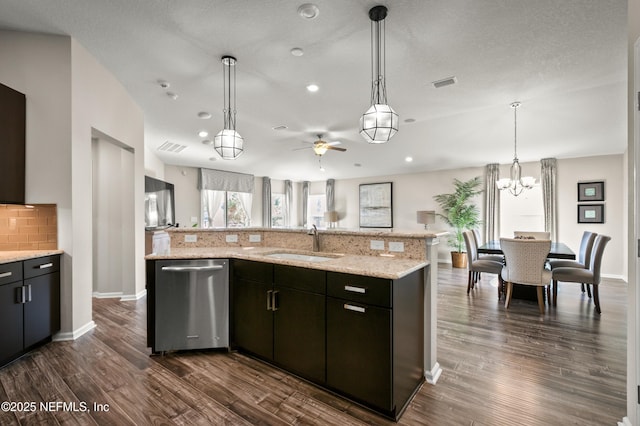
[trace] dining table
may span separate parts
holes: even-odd
[[[557,242],[551,241],[551,248],[547,258],[552,259],[564,259],[575,260],[577,255],[565,244],[561,242]],[[537,299],[536,291],[534,286],[521,285],[514,283],[512,298],[536,301]],[[501,249],[499,240],[492,240],[478,247],[478,254],[503,254]]]
[[[574,252],[565,244],[561,242],[552,242],[550,251],[547,257],[557,259],[564,259],[575,260],[576,256]],[[499,240],[492,240],[478,247],[478,254],[503,254],[501,249]]]

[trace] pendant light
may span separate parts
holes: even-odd
[[[388,142],[398,131],[398,115],[387,103],[385,72],[386,68],[385,61],[385,20],[388,9],[384,6],[379,5],[369,9],[369,17],[371,21],[371,54],[372,76],[371,107],[360,117],[360,133],[367,142],[376,144]]]
[[[243,139],[236,130],[236,75],[235,70],[236,58],[229,56],[222,56],[223,72],[224,100],[224,128],[214,138],[214,148],[223,159],[235,159],[244,152],[243,145]]]
[[[517,196],[521,194],[524,189],[531,189],[535,183],[535,178],[531,177],[521,177],[521,167],[517,155],[517,108],[522,104],[519,102],[514,102],[510,105],[514,112],[514,159],[510,171],[510,178],[499,179],[496,183],[499,190],[508,190],[512,195]]]

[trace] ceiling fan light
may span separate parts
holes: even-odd
[[[243,146],[243,137],[236,131],[232,129],[222,129],[214,138],[214,148],[219,155],[224,159],[235,159],[241,155],[244,151]]]
[[[329,149],[325,146],[327,145],[315,145],[317,146],[313,146],[313,149],[315,154],[320,156],[324,155],[327,151]]]
[[[389,105],[383,104],[374,104],[363,114],[360,120],[360,133],[367,142],[376,144],[388,142],[398,131],[399,118],[397,113]]]

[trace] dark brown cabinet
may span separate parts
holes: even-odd
[[[0,203],[15,204],[25,204],[25,150],[26,120],[26,99],[25,95],[0,83],[0,167],[2,171],[2,179],[0,179]]]
[[[3,332],[0,336],[0,365],[3,365],[41,344],[50,341],[52,335],[60,330],[60,256],[56,255],[5,264],[0,264],[0,322],[3,326]]]
[[[399,279],[393,280],[356,275],[328,272],[327,279],[327,387],[344,394],[396,420],[423,380],[423,321],[424,271],[420,270]]]
[[[321,383],[325,382],[325,275],[324,271],[240,260],[235,260],[233,264],[232,308],[233,314],[233,338],[234,346],[272,362],[302,377]]]

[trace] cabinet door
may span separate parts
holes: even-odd
[[[39,276],[25,280],[23,285],[26,287],[27,301],[24,305],[24,346],[26,348],[49,337],[60,329],[60,316],[59,307],[60,303],[59,288],[59,272]]]
[[[11,284],[0,285],[0,324],[2,324],[2,331],[0,334],[0,366],[6,361],[23,350],[23,304],[18,302],[18,295],[21,291],[22,281],[18,281]]]
[[[386,411],[393,411],[392,394],[392,375],[391,310],[357,303],[331,297],[327,297],[327,385],[365,403]]]
[[[320,294],[297,290],[276,285],[275,290],[274,333],[274,361],[286,369],[316,382],[325,383],[325,296]]]
[[[233,285],[233,304],[234,340],[236,345],[248,351],[267,359],[273,359],[273,312],[267,309],[271,297],[272,283],[267,283],[235,278]]]
[[[0,84],[0,141],[0,167],[2,171],[2,179],[0,179],[0,203],[24,204],[25,198],[25,155],[26,115],[26,100],[25,95],[4,85]]]

